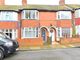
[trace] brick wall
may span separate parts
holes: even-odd
[[[61,38],[60,43],[63,44],[67,44],[76,43],[80,43],[80,38]]]

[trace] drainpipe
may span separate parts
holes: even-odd
[[[22,14],[18,13],[18,18],[19,16],[18,21],[18,38],[21,39],[21,32],[22,24],[21,15]]]
[[[73,9],[72,17],[73,15],[72,20],[72,37],[75,37],[76,36],[76,32],[75,23],[75,9]]]

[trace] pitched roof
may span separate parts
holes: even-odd
[[[27,9],[32,9],[45,10],[71,10],[69,8],[65,6],[55,5],[29,5],[28,4]]]
[[[5,6],[0,6],[0,10],[12,10],[17,11],[23,7],[21,6],[17,6],[7,5],[3,5]]]
[[[56,10],[54,11],[61,10],[72,10],[65,5],[64,6],[58,5],[31,5],[23,6],[11,5],[3,5],[5,6],[0,6],[0,10],[11,10],[18,11],[24,9],[31,9],[44,10],[48,10],[53,11]]]
[[[80,8],[80,5],[76,4],[68,4],[65,6],[67,6],[73,9],[77,9]]]
[[[68,4],[64,5],[29,5],[25,6],[17,5],[7,5],[1,6],[0,4],[0,10],[10,10],[17,11],[25,9],[31,9],[44,10],[54,11],[63,10],[68,10],[73,11],[73,9],[77,9],[80,8],[80,5],[71,4]]]

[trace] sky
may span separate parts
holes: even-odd
[[[37,4],[50,5],[58,5],[59,4],[59,0],[27,0],[28,4]],[[68,4],[80,4],[80,0],[65,0],[65,3]]]
[[[33,4],[46,5],[59,5],[59,0],[27,0],[27,3],[29,4]],[[6,4],[11,5],[15,5],[13,4],[17,5],[21,5],[21,0],[15,0],[17,1],[13,0],[5,0]],[[80,4],[80,0],[65,0],[65,3],[68,4]]]

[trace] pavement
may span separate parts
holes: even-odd
[[[19,48],[18,50],[40,50],[44,49],[42,50],[47,49],[51,49],[64,48],[74,48],[78,47],[79,48],[80,47],[80,43],[76,43],[68,44],[60,44],[56,42],[52,45],[48,45],[40,46],[36,46],[24,47]]]

